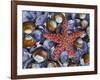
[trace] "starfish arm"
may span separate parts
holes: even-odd
[[[85,31],[77,31],[79,32],[74,32],[69,36],[71,37],[69,37],[72,43],[79,37],[83,35],[84,33],[85,35]]]
[[[67,45],[66,50],[68,53],[69,58],[74,57],[75,52],[74,51],[72,47],[68,46]]]
[[[53,58],[54,60],[58,60],[63,48],[63,45],[62,47],[60,43],[56,48],[54,52],[54,57]]]
[[[65,18],[64,20],[61,27],[62,27],[61,33],[64,35],[67,35],[68,26],[67,21]]]
[[[61,41],[61,35],[59,34],[45,33],[44,32],[43,37],[48,39],[57,43],[60,43]]]

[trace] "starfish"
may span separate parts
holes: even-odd
[[[49,32],[43,33],[43,37],[56,43],[57,43],[57,45],[54,51],[54,58],[52,59],[57,60],[58,60],[60,55],[63,50],[66,50],[68,52],[68,56],[71,57],[73,57],[75,53],[72,46],[73,46],[74,41],[79,37],[85,33],[84,31],[80,31],[74,32],[69,35],[68,32],[68,28],[67,19],[63,19],[65,20],[62,22],[61,28],[62,26],[61,33],[47,33]]]

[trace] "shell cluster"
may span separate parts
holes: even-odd
[[[23,68],[44,68],[49,67],[47,68],[54,67],[62,67],[79,66],[84,66],[89,65],[90,60],[89,55],[90,55],[89,50],[90,44],[89,46],[90,40],[89,40],[90,35],[89,31],[90,23],[89,25],[90,16],[89,14],[83,13],[69,13],[55,12],[51,12],[33,11],[24,11],[22,12],[22,16],[23,34],[23,47],[22,58]],[[43,37],[43,33],[47,32],[50,33],[61,33],[61,26],[64,19],[65,18],[66,18],[68,22],[68,30],[69,36],[72,32],[79,31],[85,31],[86,33],[87,34],[80,36],[82,37],[77,38],[73,44],[73,49],[75,52],[75,56],[70,58],[68,56],[68,52],[63,50],[63,51],[60,55],[58,60],[56,62],[53,58],[54,51],[57,45],[58,44],[54,42],[47,39]]]

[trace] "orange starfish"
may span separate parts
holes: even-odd
[[[54,54],[54,58],[52,59],[57,60],[58,59],[62,51],[65,50],[68,52],[68,56],[71,57],[73,57],[75,53],[72,46],[73,46],[73,42],[79,37],[85,33],[84,31],[80,31],[74,32],[69,35],[67,31],[68,31],[68,26],[67,21],[65,18],[64,20],[61,27],[62,27],[61,33],[57,33],[55,34],[51,33],[47,33],[47,32],[43,34],[43,38],[44,37],[50,40],[56,42],[54,43],[58,43],[56,48],[55,49]]]

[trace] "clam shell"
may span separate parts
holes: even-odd
[[[76,15],[76,13],[72,13],[71,16],[72,19],[75,19]]]
[[[62,23],[63,20],[61,16],[57,15],[56,18],[56,22],[58,23]]]
[[[25,37],[25,38],[23,42],[23,47],[28,48],[32,47],[32,46],[36,45],[36,40],[31,37],[32,36],[29,36]]]
[[[41,49],[37,49],[34,53],[33,51],[33,56],[39,55],[40,56],[46,59],[48,58],[48,53],[44,50],[40,48]]]
[[[39,55],[43,55],[43,53],[39,52],[39,51],[45,51],[46,53],[45,53],[46,55],[45,58],[49,58],[50,55],[50,51],[46,48],[43,46],[36,47],[36,48],[34,47],[31,48],[30,52],[31,52],[31,54],[33,54],[34,55],[37,54],[37,51]],[[38,51],[38,50],[40,50]],[[47,56],[47,55],[49,55]]]
[[[48,63],[47,67],[51,68],[50,67],[52,68],[53,67],[59,67],[58,63],[54,61],[48,61]]]
[[[85,19],[86,18],[86,14],[81,14],[79,15],[80,19]]]
[[[45,46],[49,49],[51,49],[54,45],[54,43],[53,42],[49,40],[45,40],[43,44]]]
[[[48,29],[51,31],[55,31],[57,27],[57,23],[53,20],[48,20],[47,25]]]
[[[64,19],[64,15],[61,13],[55,15],[55,19],[57,23],[62,23]]]
[[[85,53],[84,60],[85,64],[89,64],[90,63],[89,54],[88,52],[86,55]]]
[[[81,48],[83,45],[83,40],[81,38],[77,39],[77,41],[75,42],[75,46],[78,48]]]
[[[82,22],[81,20],[81,28],[83,29],[87,28],[88,24],[89,24],[87,20],[83,20]]]
[[[35,25],[31,22],[24,22],[23,25],[23,32],[27,34],[33,33],[32,32],[34,29],[35,31]]]
[[[45,12],[45,13],[39,16],[37,16],[36,20],[35,25],[40,26],[42,26],[46,20],[48,15],[48,12]]]
[[[63,63],[67,62],[68,58],[68,53],[65,51],[63,51],[60,55],[60,61]]]
[[[34,30],[36,31],[32,32],[32,35],[36,41],[40,41],[42,38],[42,32],[39,30]]]

